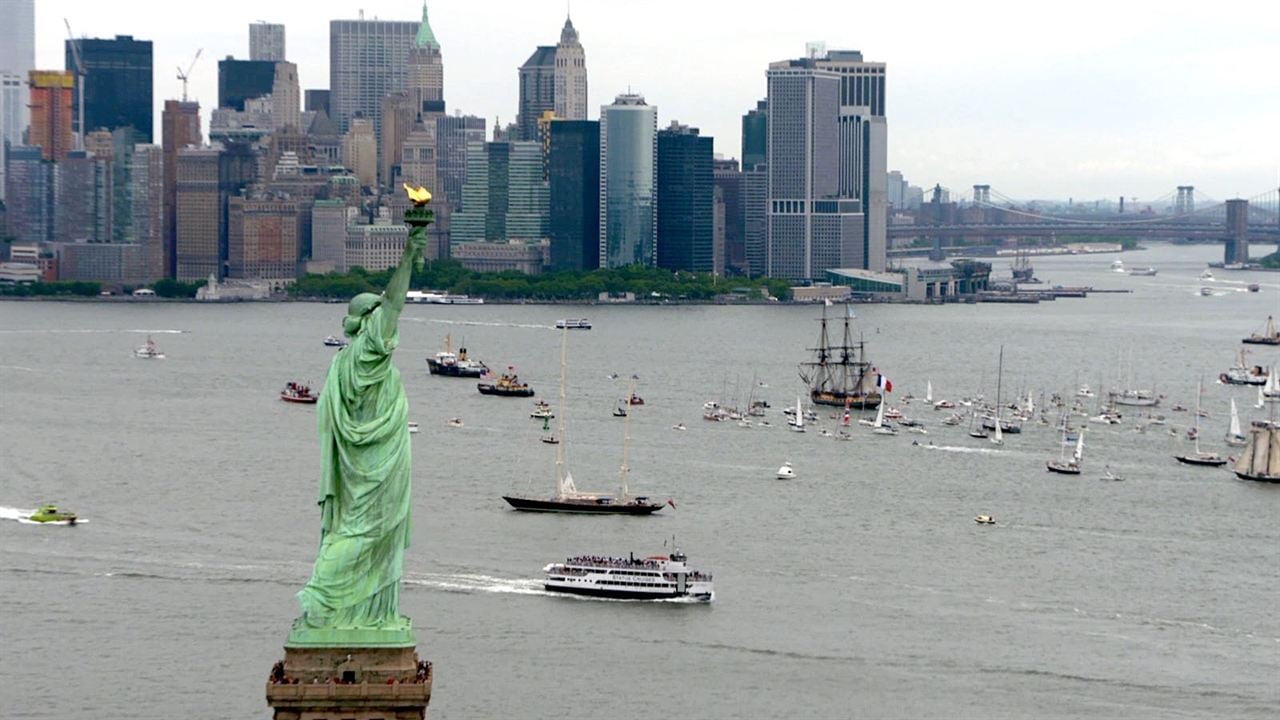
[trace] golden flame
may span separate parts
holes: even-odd
[[[417,206],[426,205],[432,198],[432,194],[425,188],[420,186],[415,188],[406,183],[403,186],[410,200]]]

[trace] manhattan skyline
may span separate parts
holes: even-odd
[[[1280,183],[1280,138],[1272,131],[1280,115],[1280,97],[1269,68],[1280,47],[1273,31],[1280,10],[1259,2],[1241,10],[1251,21],[1235,22],[1236,13],[1199,16],[1086,3],[1053,13],[1002,2],[976,6],[916,5],[907,17],[887,6],[850,6],[834,2],[807,2],[771,13],[731,13],[719,4],[655,1],[638,9],[601,3],[573,5],[572,18],[590,60],[590,118],[615,95],[632,89],[659,108],[659,125],[678,119],[715,138],[716,153],[740,156],[740,116],[764,96],[767,63],[804,54],[806,42],[824,41],[829,49],[855,49],[888,66],[889,165],[918,185],[942,184],[963,195],[977,182],[1020,200],[1074,197],[1078,202],[1125,195],[1142,203],[1170,194],[1176,184],[1195,184],[1199,193],[1218,199],[1264,191]],[[302,89],[328,87],[328,21],[357,18],[360,6],[328,0],[260,6],[234,0],[186,25],[162,16],[121,13],[118,5],[99,6],[80,0],[39,3],[36,9],[36,60],[40,69],[63,68],[64,16],[78,36],[103,37],[126,34],[154,42],[156,113],[165,99],[181,97],[175,68],[188,66],[197,48],[204,48],[189,87],[206,120],[216,103],[217,59],[249,57],[248,25],[259,20],[285,24],[289,60],[298,64]],[[443,49],[447,109],[508,122],[516,120],[518,68],[536,45],[555,44],[564,20],[565,3],[495,0],[481,9],[460,0],[431,1],[431,23]],[[365,2],[365,18],[416,21],[420,2]]]

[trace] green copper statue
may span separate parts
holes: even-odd
[[[413,646],[412,623],[398,612],[404,553],[411,540],[411,454],[407,418],[408,406],[399,372],[391,360],[398,343],[398,320],[404,306],[413,266],[421,266],[431,212],[424,207],[430,196],[424,189],[412,197],[416,207],[406,213],[406,222],[412,226],[402,259],[382,295],[361,293],[350,302],[343,330],[352,342],[334,357],[317,407],[322,456],[319,502],[322,516],[321,541],[312,576],[298,596],[303,611],[289,636],[288,646]]]

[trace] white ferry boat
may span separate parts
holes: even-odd
[[[577,319],[561,319],[556,322],[556,329],[580,329],[589,330],[593,327],[590,322],[585,318]]]
[[[545,575],[544,588],[548,591],[607,598],[637,600],[661,600],[683,598],[710,603],[714,598],[712,575],[690,569],[687,565],[687,556],[677,548],[669,555],[638,559],[633,554],[628,558],[593,556],[569,557],[565,562],[548,564],[544,569]]]

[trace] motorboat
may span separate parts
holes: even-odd
[[[624,418],[628,416],[628,411],[624,407],[618,406],[612,413],[613,416],[616,417]]]
[[[1236,363],[1218,376],[1219,383],[1233,385],[1266,385],[1269,374],[1269,369],[1260,365],[1247,365],[1244,355],[1246,350],[1241,349],[1237,357]]]
[[[1124,479],[1122,477],[1117,475],[1108,468],[1100,478],[1100,480],[1107,481],[1121,481]]]
[[[637,395],[633,395],[627,400],[627,404],[632,405],[645,405],[645,400]]]
[[[551,434],[547,436],[543,436],[540,438],[542,443],[548,444],[555,445],[559,444],[559,439]]]
[[[701,602],[714,601],[713,575],[687,567],[687,556],[676,547],[670,554],[638,558],[632,554],[628,559],[598,556],[582,556],[572,557],[561,563],[554,563],[544,566],[544,589],[549,592],[566,593],[594,597],[631,600],[669,600],[685,598]]]
[[[974,518],[975,523],[983,525],[994,525],[996,522],[992,516],[983,514],[985,515],[979,515]]]
[[[682,423],[678,423],[672,426],[672,430],[683,431],[687,430],[686,426]]]
[[[943,425],[952,426],[957,426],[963,423],[963,417],[957,413],[952,413],[951,415],[941,421]]]
[[[513,368],[508,367],[508,372],[502,374],[496,382],[488,383],[478,383],[477,388],[481,394],[505,397],[531,397],[535,394],[533,389],[520,381]]]
[[[1124,273],[1125,271],[1124,265],[1122,260],[1118,259],[1111,263],[1111,271],[1119,273]]]
[[[1094,398],[1096,395],[1091,389],[1089,385],[1081,385],[1076,392],[1076,396],[1082,398]]]
[[[1199,290],[1199,295],[1203,297],[1209,297],[1214,295],[1214,289],[1207,287],[1201,287]]]
[[[158,349],[152,337],[148,336],[146,344],[135,349],[134,354],[135,358],[142,359],[165,359],[165,354]]]
[[[446,422],[449,427],[460,428],[464,427],[464,423],[462,419],[455,416]]]
[[[1142,267],[1140,268],[1133,268],[1129,270],[1129,276],[1157,276],[1158,270],[1153,267]]]
[[[570,318],[558,320],[555,325],[556,329],[575,329],[588,330],[592,329],[591,323],[585,318]]]
[[[790,461],[787,461],[777,470],[776,475],[777,479],[783,480],[796,479],[796,474]]]
[[[315,404],[318,400],[318,396],[312,392],[309,386],[296,382],[290,381],[280,393],[280,399],[287,402],[301,404]]]
[[[345,339],[332,335],[328,335],[323,341],[324,346],[340,348],[345,347],[349,344]]]
[[[33,523],[77,525],[77,517],[75,513],[70,511],[60,510],[53,504],[44,504],[29,516],[23,519]]]
[[[407,422],[409,434],[415,434],[420,432],[420,427],[418,422],[412,421]]]
[[[1214,276],[1210,269],[1206,269],[1200,274],[1199,279],[1209,281],[1215,280]]]

